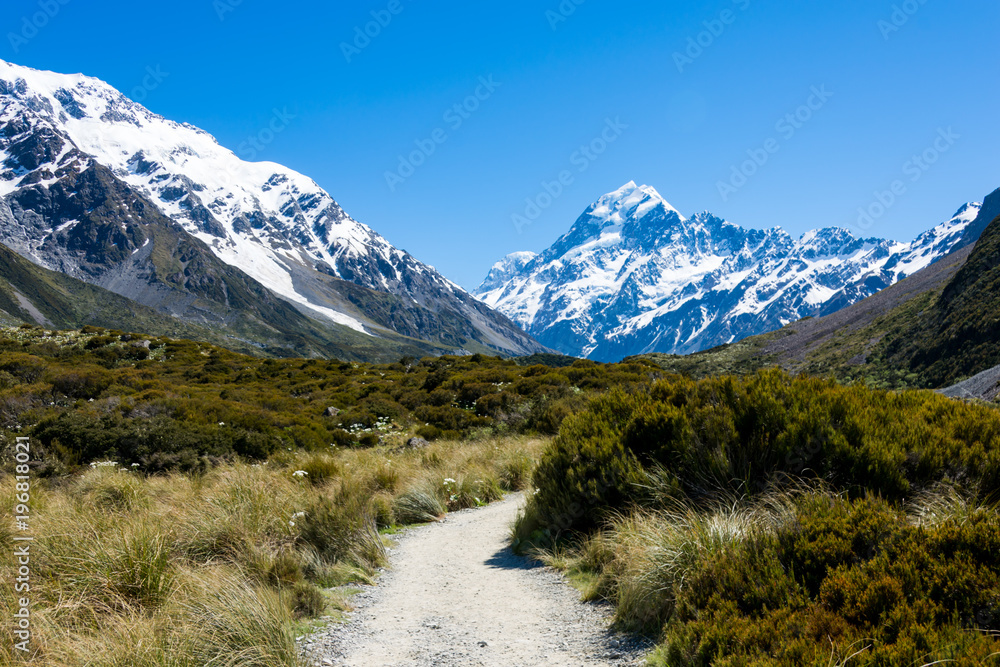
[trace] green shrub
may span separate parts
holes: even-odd
[[[622,435],[625,424],[617,415],[631,412],[630,408],[637,398],[620,392],[613,392],[609,396],[595,399],[589,411],[570,417],[564,422],[559,435],[545,453],[534,474],[533,481],[538,491],[535,497],[535,507],[541,514],[540,523],[554,533],[595,528],[603,522],[608,510],[625,507],[635,495],[636,486],[642,479],[642,469],[638,460],[623,444]]]
[[[5,372],[23,384],[31,384],[38,381],[42,376],[49,364],[42,359],[32,355],[16,353],[2,353],[0,357],[0,371]]]
[[[438,427],[430,425],[427,425],[420,427],[416,430],[416,434],[420,437],[432,442],[442,437],[442,431]]]
[[[862,500],[851,502],[811,494],[800,503],[798,519],[777,531],[775,540],[755,543],[751,540],[711,560],[688,579],[678,598],[677,611],[666,623],[665,644],[652,664],[701,665],[767,660],[768,664],[825,664],[832,652],[840,661],[857,652],[851,663],[866,665],[926,664],[941,660],[977,665],[1000,648],[997,638],[976,630],[993,628],[1000,591],[1000,566],[985,550],[997,547],[999,522],[996,513],[981,514],[972,522],[948,521],[930,529],[914,526],[884,501]]]
[[[108,336],[98,335],[88,340],[84,347],[88,350],[95,350],[109,345],[113,343],[117,342],[117,338],[113,336]]]
[[[306,582],[297,582],[291,590],[291,600],[292,612],[299,618],[316,618],[323,615],[327,607],[328,603],[322,592],[313,584]]]
[[[52,380],[53,389],[69,398],[89,400],[98,398],[101,394],[111,386],[114,378],[109,371],[99,368],[84,368],[61,374]]]
[[[597,527],[608,512],[624,509],[648,491],[650,472],[659,471],[662,487],[681,497],[711,497],[718,492],[757,494],[782,477],[821,479],[842,490],[857,494],[872,492],[897,501],[947,478],[976,481],[986,494],[1000,492],[1000,413],[988,407],[962,404],[929,392],[892,393],[860,387],[841,387],[832,382],[803,378],[793,379],[779,371],[767,371],[743,380],[724,378],[696,382],[679,378],[654,384],[648,391],[614,391],[593,401],[588,410],[568,418],[538,467],[534,480],[538,490],[536,509],[547,516],[540,521],[557,530],[589,530]]]

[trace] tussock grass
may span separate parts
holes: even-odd
[[[570,572],[584,582],[583,591],[586,599],[607,599],[615,604],[614,620],[617,626],[627,630],[655,633],[673,614],[678,596],[682,593],[690,577],[707,563],[722,555],[735,552],[750,543],[772,538],[778,529],[794,520],[795,493],[776,492],[752,503],[742,499],[727,498],[700,504],[677,500],[660,509],[640,509],[614,517],[605,529],[585,538],[574,547],[557,546],[537,552],[545,563]]]
[[[911,521],[917,526],[926,527],[935,527],[948,522],[966,523],[980,516],[995,514],[1000,510],[1000,504],[985,500],[978,488],[964,489],[949,483],[943,483],[934,486],[916,495],[910,502],[908,508]]]
[[[296,666],[295,624],[344,609],[344,596],[326,594],[321,590],[370,580],[387,559],[379,527],[435,520],[447,511],[498,498],[524,483],[524,462],[533,460],[547,443],[522,437],[465,442],[438,442],[423,450],[335,450],[319,453],[284,452],[263,464],[236,463],[219,466],[202,475],[173,474],[151,477],[109,466],[87,469],[73,477],[35,481],[32,487],[33,531],[32,574],[33,664],[139,667]],[[0,560],[0,612],[8,618],[14,612],[13,575],[9,558]],[[11,625],[1,624],[0,629],[0,664],[13,664]],[[0,546],[9,553],[13,543],[8,517],[0,523]],[[14,497],[13,477],[0,477],[0,495]],[[449,492],[445,479],[462,479],[457,493]]]
[[[394,516],[400,524],[404,525],[431,522],[437,520],[446,513],[447,509],[438,496],[436,489],[426,489],[414,488],[397,497],[393,505]]]

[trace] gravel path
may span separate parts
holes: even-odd
[[[609,666],[638,665],[649,647],[640,641],[609,632],[606,608],[579,602],[579,595],[558,573],[513,554],[508,546],[509,527],[524,499],[520,493],[484,508],[450,514],[444,521],[403,532],[391,554],[391,568],[380,575],[379,586],[369,587],[352,600],[355,608],[346,624],[330,626],[300,642],[307,664],[359,667],[376,666],[464,666],[503,667],[604,665]]]

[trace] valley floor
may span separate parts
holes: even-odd
[[[308,664],[362,667],[475,665],[485,667],[610,665],[618,666],[639,664],[648,647],[608,631],[607,609],[579,602],[579,595],[554,571],[512,553],[509,547],[510,526],[525,499],[521,493],[486,507],[449,514],[442,522],[406,531],[391,554],[391,568],[381,576],[378,586],[368,588],[354,599],[355,609],[346,625],[333,625],[303,640]]]

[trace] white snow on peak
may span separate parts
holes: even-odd
[[[607,224],[614,225],[621,225],[626,218],[640,219],[658,207],[662,207],[665,213],[675,213],[682,221],[687,220],[658,193],[656,189],[649,185],[638,186],[634,181],[630,181],[622,187],[599,198],[588,213],[594,218],[605,219]]]
[[[508,265],[525,265],[538,256],[537,253],[530,251],[517,251],[507,255],[504,259],[496,263],[492,268],[502,268]]]

